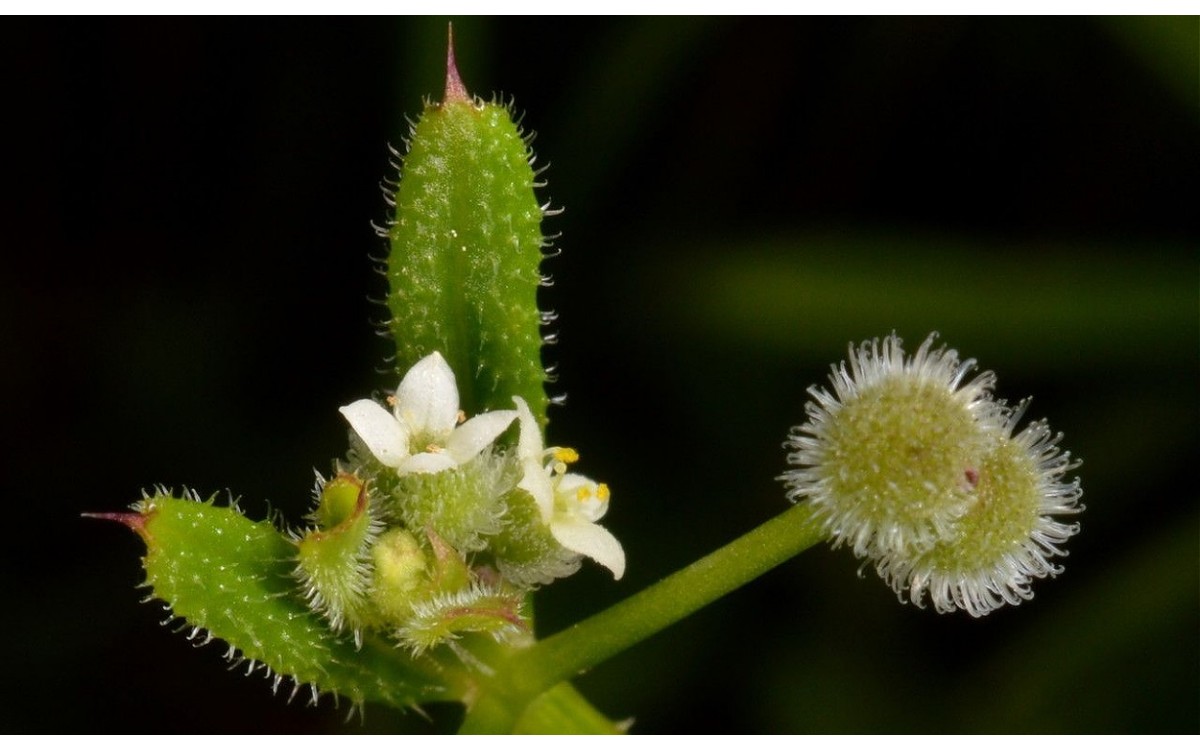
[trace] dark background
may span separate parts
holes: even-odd
[[[1063,577],[1038,583],[1034,601],[976,620],[905,607],[845,550],[815,549],[580,679],[580,688],[612,717],[636,717],[635,732],[1200,731],[1200,560],[1197,506],[1197,19],[462,20],[456,25],[463,78],[474,92],[513,95],[550,169],[543,197],[568,210],[546,228],[564,233],[545,305],[560,311],[560,344],[547,351],[570,402],[552,414],[551,439],[581,449],[581,470],[614,488],[608,526],[625,542],[630,571],[617,585],[596,565],[539,595],[540,626],[547,634],[647,585],[783,510],[784,435],[802,419],[805,393],[854,342],[896,331],[913,347],[930,331],[999,374],[1002,398],[1035,397],[1030,415],[1047,418],[1079,457],[1087,507]],[[455,711],[436,707],[430,720],[368,706],[366,723],[341,724],[346,708],[286,706],[261,678],[227,673],[218,644],[197,650],[159,624],[159,606],[138,604],[140,541],[120,528],[78,518],[82,510],[121,510],[154,483],[236,493],[254,516],[270,503],[295,522],[306,509],[313,474],[346,448],[338,406],[395,382],[378,371],[388,344],[371,333],[383,287],[367,256],[383,252],[368,223],[386,216],[376,185],[424,95],[440,92],[445,20],[8,20],[2,34],[5,261],[0,290],[6,522],[0,730],[8,732],[427,731],[453,727]]]

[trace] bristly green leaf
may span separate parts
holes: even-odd
[[[428,105],[412,131],[395,200],[388,264],[390,331],[397,348],[396,373],[402,375],[423,356],[439,350],[456,374],[462,408],[469,414],[512,407],[512,396],[521,395],[544,423],[547,401],[540,352],[542,337],[536,299],[544,241],[540,226],[543,214],[534,193],[535,178],[529,148],[505,106],[469,98],[450,60],[445,102]]]
[[[232,508],[159,493],[135,505],[138,514],[119,518],[139,532],[148,547],[144,562],[149,587],[198,635],[202,632],[230,643],[230,654],[267,666],[276,676],[275,687],[286,677],[299,686],[345,696],[357,704],[374,700],[401,707],[427,701],[457,699],[462,688],[452,682],[455,674],[426,659],[414,659],[390,646],[378,647],[370,639],[364,648],[377,651],[366,658],[349,637],[337,635],[301,601],[293,575],[297,547],[267,521],[253,522]]]

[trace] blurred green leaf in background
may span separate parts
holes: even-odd
[[[1034,397],[1029,414],[1066,433],[1063,445],[1080,458],[1086,512],[1062,577],[1036,584],[1034,601],[976,620],[908,608],[844,551],[814,550],[582,678],[579,688],[609,716],[635,718],[634,732],[1200,732],[1200,529],[1196,485],[1200,319],[1197,212],[1200,22],[1188,19],[455,19],[460,66],[473,91],[513,95],[549,169],[544,197],[567,209],[546,228],[564,233],[543,304],[559,312],[559,344],[546,351],[568,406],[551,410],[550,438],[569,439],[620,499],[605,522],[624,543],[630,566],[621,583],[590,569],[538,597],[539,630],[548,634],[643,587],[783,510],[784,436],[802,418],[806,393],[855,342],[896,332],[913,347],[935,329],[946,343],[998,373],[1001,398]],[[80,511],[123,507],[151,482],[239,493],[251,515],[271,504],[297,519],[307,505],[312,471],[345,446],[336,406],[391,383],[377,371],[387,347],[372,336],[384,287],[367,256],[384,252],[368,223],[385,215],[376,185],[422,96],[440,91],[444,20],[200,20],[10,21],[1,55],[9,100],[6,270],[0,273],[3,417],[10,428],[3,493],[23,509],[6,550],[5,731],[431,731],[453,726],[454,715],[398,716],[368,707],[364,724],[341,724],[345,708],[285,706],[264,681],[227,673],[216,645],[193,653],[138,601],[137,540],[77,518]]]

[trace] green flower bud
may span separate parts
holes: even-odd
[[[413,600],[429,586],[427,567],[428,561],[415,536],[403,529],[393,528],[382,534],[371,549],[374,569],[374,576],[370,597],[381,623],[400,624],[410,614]]]

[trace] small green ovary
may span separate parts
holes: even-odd
[[[487,547],[489,537],[500,531],[505,511],[501,496],[519,480],[516,466],[506,455],[488,450],[460,467],[439,472],[411,474],[400,477],[389,500],[409,530],[431,529],[461,554],[478,551]]]
[[[517,488],[504,498],[507,509],[505,528],[490,542],[489,550],[504,578],[518,585],[529,586],[542,585],[575,573],[580,567],[580,555],[564,548],[553,537],[543,519],[535,501],[526,491]]]

